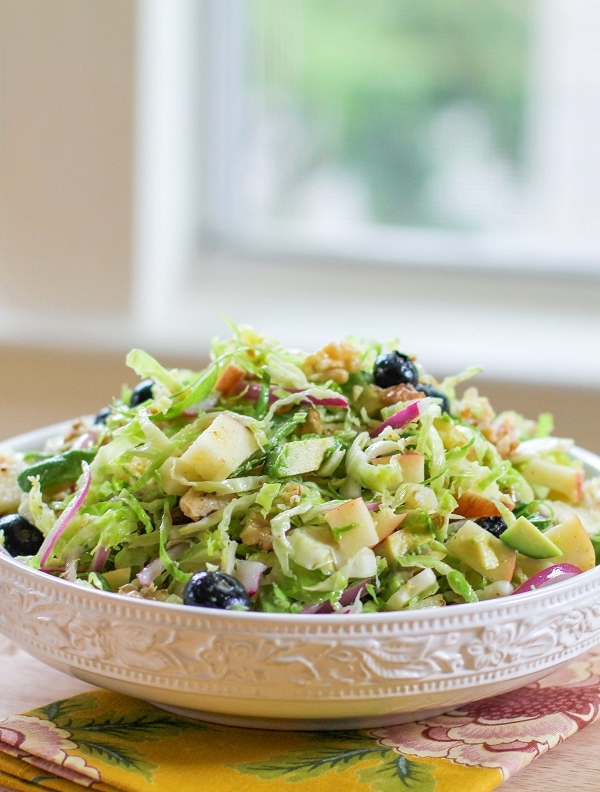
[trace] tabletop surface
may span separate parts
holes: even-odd
[[[598,749],[600,742],[600,722],[586,728],[538,759],[526,769],[502,785],[503,792],[564,792],[566,787],[572,792],[596,788],[599,764]],[[11,715],[92,689],[89,685],[47,666],[24,652],[8,639],[0,636],[0,678],[2,682],[2,694],[0,698],[0,717]]]

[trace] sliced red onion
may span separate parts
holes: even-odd
[[[306,395],[300,403],[318,406],[349,408],[349,401],[343,396],[329,396],[321,398],[309,395]],[[235,387],[233,391],[237,395],[242,394],[244,398],[253,401],[257,401],[261,393],[261,385],[241,380]],[[283,390],[288,393],[301,393],[302,391],[298,389],[270,387],[268,403],[273,404],[278,398],[276,394],[276,390]]]
[[[65,566],[64,577],[71,582],[76,582],[77,578],[77,573],[79,558],[75,557],[67,561]]]
[[[343,606],[350,606],[357,598],[361,598],[366,594],[367,590],[366,586],[369,582],[369,578],[362,581],[351,586],[343,591],[338,602]],[[322,614],[333,613],[334,609],[329,600],[313,605],[305,607],[302,611],[303,614]]]
[[[57,541],[70,523],[81,507],[89,491],[91,480],[91,474],[88,462],[82,461],[82,482],[79,488],[46,537],[38,552],[40,559],[40,569],[44,569]]]
[[[200,412],[207,412],[213,409],[217,404],[221,395],[217,393],[213,393],[197,404],[184,409],[181,414],[187,418],[196,418]]]
[[[71,445],[71,449],[79,449],[84,450],[90,448],[97,441],[98,437],[97,433],[90,431],[83,434],[76,439]]]
[[[303,614],[330,613],[334,610],[331,607],[329,602],[319,603],[305,607],[301,612]],[[326,611],[325,605],[330,606]]]
[[[136,576],[140,584],[145,587],[150,586],[153,582],[164,570],[165,566],[161,558],[157,557],[143,568]]]
[[[426,409],[429,403],[429,399],[424,398],[413,401],[370,431],[370,437],[377,437],[382,431],[388,427],[395,429],[401,429],[421,415]]]
[[[261,578],[268,566],[261,562],[253,560],[242,559],[236,562],[234,575],[237,579],[246,589],[250,595],[255,594],[259,587]]]
[[[512,595],[533,591],[546,586],[569,579],[574,576],[581,574],[583,570],[574,565],[567,563],[560,563],[542,570],[535,574],[513,591]]]
[[[302,403],[318,406],[334,407],[345,408],[349,408],[349,403],[345,397],[341,396],[322,397],[322,398],[307,395],[302,401]],[[299,391],[290,391],[294,393]]]
[[[164,563],[159,556],[147,564],[136,576],[142,586],[150,586],[153,582],[166,568]],[[178,559],[189,546],[185,543],[178,543],[169,548],[167,552],[168,556],[174,561]]]
[[[100,546],[96,552],[91,562],[90,571],[99,573],[103,570],[110,553],[110,549]]]

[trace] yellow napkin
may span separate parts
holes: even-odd
[[[76,696],[0,721],[0,790],[48,789],[69,792],[88,786],[101,792],[141,792],[153,790],[188,792],[206,788],[223,792],[278,792],[285,782],[293,782],[293,792],[367,792],[488,792],[542,754],[597,718],[600,710],[600,648],[545,679],[519,690],[466,706],[440,716],[411,724],[366,730],[325,732],[269,731],[220,726],[171,715],[155,707],[118,694],[102,691]]]

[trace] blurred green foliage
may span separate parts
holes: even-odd
[[[521,162],[533,0],[259,0],[252,21],[262,52],[260,68],[254,68],[264,97],[275,106],[293,106],[310,141],[303,154],[297,156],[292,178],[300,180],[326,162],[332,162],[358,176],[367,189],[373,219],[390,223],[415,224],[435,222],[424,196],[433,164],[428,135],[433,121],[445,109],[461,105],[475,108],[486,120],[494,150],[512,164],[517,173]]]

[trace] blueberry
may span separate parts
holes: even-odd
[[[441,408],[443,412],[450,413],[450,402],[447,396],[443,392],[431,385],[426,383],[419,383],[415,384],[416,391],[417,390],[427,395],[441,400]]]
[[[93,423],[97,425],[98,424],[104,424],[111,413],[111,407],[104,407],[97,413],[94,419]]]
[[[209,608],[243,610],[250,608],[250,597],[244,586],[232,576],[220,571],[212,572],[202,571],[194,574],[186,583],[183,593],[183,603],[187,605],[208,607]]]
[[[133,390],[130,399],[130,407],[135,407],[153,398],[153,393],[152,389],[154,385],[154,381],[151,379],[145,379],[138,384]]]
[[[415,385],[418,380],[418,371],[413,361],[406,355],[397,351],[394,351],[381,357],[376,361],[373,372],[373,379],[375,384],[382,388],[386,388],[405,383]]]
[[[492,534],[497,537],[504,531],[507,529],[506,523],[502,517],[498,516],[488,516],[476,519],[474,522]]]
[[[44,540],[43,534],[33,525],[17,513],[0,517],[0,530],[4,536],[4,546],[7,552],[12,556],[22,556],[35,555],[40,548]]]

